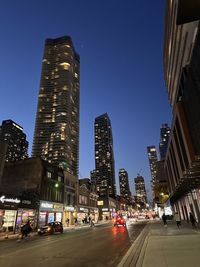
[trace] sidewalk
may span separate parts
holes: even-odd
[[[138,238],[131,247],[121,262],[118,266],[122,267],[129,267],[127,266],[136,267],[189,267],[187,266],[196,267],[200,267],[200,231],[192,229],[192,226],[186,222],[183,222],[181,227],[182,228],[178,229],[174,221],[168,221],[168,227],[164,227],[161,220],[156,222],[152,222],[147,225]]]
[[[17,234],[9,233],[7,236],[7,233],[0,233],[0,241],[10,240],[15,239],[19,239],[20,233],[15,233]],[[72,230],[76,230],[85,228],[89,228],[91,226],[88,224],[84,225],[76,225],[78,226],[71,225],[67,227],[67,226],[62,227],[64,228],[64,232]],[[108,224],[112,221],[100,221],[97,223],[95,223],[95,226],[99,226],[104,224]],[[37,231],[33,232],[32,232],[28,235],[33,236],[37,235]]]

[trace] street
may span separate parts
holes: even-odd
[[[41,236],[43,237],[36,236],[29,239],[18,242],[15,240],[4,241],[0,242],[0,267],[20,267],[27,266],[31,267],[35,266],[52,267],[71,266],[75,267],[82,266],[80,267],[93,266],[97,267],[104,266],[116,266],[120,261],[146,224],[145,222],[141,222],[128,225],[125,227],[113,227],[111,224],[103,225],[97,227],[78,230],[66,231],[62,234],[56,234],[52,236]]]

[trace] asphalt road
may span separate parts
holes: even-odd
[[[4,241],[0,242],[0,266],[3,267],[91,267],[100,267],[111,266],[116,267],[138,235],[144,227],[146,223],[142,222],[140,223],[131,224],[126,227],[114,227],[110,225],[104,225],[92,228],[88,228],[79,230],[74,230],[68,231],[62,234],[58,234],[51,236],[33,237],[29,239],[18,242],[15,240]]]

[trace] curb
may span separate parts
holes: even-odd
[[[149,229],[151,224],[149,223],[147,223],[147,224],[136,239],[131,246],[124,256],[121,261],[117,266],[118,267],[136,267],[136,266],[140,267],[142,266],[137,264],[139,263],[139,258],[141,262],[141,256],[144,255],[146,248],[146,244],[145,247],[145,251],[143,247],[146,243],[146,239],[148,235]]]

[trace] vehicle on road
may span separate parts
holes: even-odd
[[[51,222],[46,225],[38,229],[38,235],[49,234],[59,233],[63,233],[63,226],[61,222]]]
[[[116,226],[120,226],[121,225],[122,226],[126,226],[126,223],[124,218],[122,217],[124,216],[116,216],[113,220],[113,225]]]

